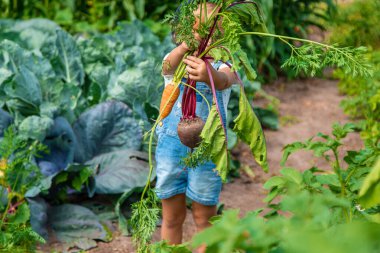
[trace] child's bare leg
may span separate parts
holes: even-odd
[[[216,215],[217,213],[217,207],[215,206],[206,206],[201,204],[194,201],[193,200],[192,208],[192,212],[195,223],[197,228],[197,232],[199,232],[208,227],[211,226],[210,221],[209,223],[210,218]],[[206,245],[199,247],[197,253],[202,253],[206,252]]]
[[[161,239],[168,241],[169,244],[180,244],[182,241],[182,226],[184,222],[186,215],[186,198],[185,194],[179,194],[170,198],[162,200],[162,207],[163,219],[161,231]]]

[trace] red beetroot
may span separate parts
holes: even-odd
[[[179,138],[182,144],[193,149],[199,145],[201,141],[201,139],[200,135],[205,124],[205,123],[201,118],[197,117],[193,118],[187,119],[182,119],[179,123],[177,129]]]

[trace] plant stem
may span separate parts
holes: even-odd
[[[14,185],[12,186],[12,190],[8,192],[8,202],[7,207],[4,213],[1,221],[0,227],[1,229],[3,222],[4,224],[5,217],[7,216],[9,209],[11,205],[12,198],[9,198],[11,192],[14,192],[15,190],[16,185],[17,185],[20,173],[20,171],[18,171]]]
[[[199,95],[206,101],[209,111],[211,110],[211,107],[208,101],[207,102],[207,98],[197,89],[196,88],[189,85],[183,82],[181,82],[182,84],[192,89],[196,92],[198,92]]]
[[[293,37],[268,33],[262,32],[241,32],[243,33],[239,33],[239,35],[254,35],[270,37],[277,38],[283,41],[284,43],[283,39],[298,41],[317,45],[323,47],[327,49],[335,50],[346,56],[348,58],[353,62],[359,65],[361,64],[356,60],[349,54],[339,48],[329,45],[318,42],[311,40]],[[294,50],[296,47],[288,43],[289,46]]]
[[[337,149],[333,147],[333,151],[335,159],[336,160],[334,166],[333,165],[334,170],[336,173],[338,175],[341,186],[341,195],[343,198],[346,197],[346,193],[345,182],[343,179],[342,174],[342,169],[340,166],[339,158]],[[347,224],[348,223],[351,221],[351,217],[350,212],[351,214],[351,208],[349,207],[350,210],[348,212],[344,207],[343,210],[346,220]]]
[[[338,176],[341,183],[341,191],[342,197],[345,197],[345,183],[342,176],[340,164],[337,150],[335,149],[333,149],[334,156],[336,161],[335,160],[335,165],[333,166],[335,171]]]
[[[353,168],[346,178],[345,182],[347,183],[345,184],[348,184],[350,179],[353,175],[358,169],[358,167],[354,168]]]
[[[150,187],[150,184],[153,171],[152,147],[154,132],[153,130],[150,135],[148,153],[149,153],[148,157],[149,163],[149,174],[147,180],[147,182],[142,193],[141,197],[141,201],[142,201],[145,195],[145,194]],[[153,129],[155,129],[158,123],[158,121],[155,122]]]
[[[327,48],[338,50],[336,47],[329,45],[306,39],[298,38],[287,36],[273,34],[269,33],[257,32],[241,32],[243,33],[239,33],[239,35],[256,35],[261,36],[272,37],[282,39],[292,40],[314,44]]]
[[[0,229],[0,231],[4,223],[5,219],[6,215],[7,216],[10,206],[10,200],[8,200],[7,206],[3,214],[3,216],[1,220]]]

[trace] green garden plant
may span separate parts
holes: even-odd
[[[348,96],[341,102],[341,107],[343,108],[345,113],[354,119],[357,119],[357,124],[361,131],[361,135],[368,145],[375,147],[379,145],[380,141],[380,51],[372,51],[368,56],[374,67],[374,75],[370,77],[351,77],[343,74],[341,70],[336,70],[333,75],[339,79],[339,90]]]
[[[332,135],[320,134],[304,142],[296,142],[285,146],[282,162],[283,166],[290,155],[300,150],[307,150],[313,152],[316,157],[322,157],[331,164],[331,168],[320,168],[314,166],[302,172],[295,168],[283,167],[280,176],[271,177],[263,186],[270,191],[265,200],[268,204],[266,213],[261,209],[248,212],[243,218],[239,218],[239,210],[227,210],[220,216],[213,219],[213,226],[196,235],[189,244],[169,247],[163,242],[155,243],[152,248],[161,248],[161,252],[189,252],[193,249],[203,244],[207,245],[206,253],[255,252],[283,252],[287,253],[316,252],[329,252],[333,253],[354,252],[372,253],[376,251],[380,245],[377,238],[380,234],[380,201],[378,193],[380,154],[380,148],[374,149],[367,147],[358,151],[352,150],[345,153],[344,162],[340,161],[343,139],[350,133],[354,131],[354,125],[350,123],[345,125],[334,124]]]
[[[124,220],[124,213],[120,211],[120,206],[132,192],[137,191],[144,186],[148,174],[147,155],[143,150],[145,145],[142,139],[143,130],[150,128],[153,115],[157,114],[158,100],[156,95],[162,85],[159,75],[159,63],[169,42],[157,50],[161,42],[145,25],[138,21],[131,24],[121,24],[113,34],[97,35],[89,39],[71,36],[50,20],[35,19],[26,21],[0,20],[0,135],[0,139],[8,127],[13,124],[19,136],[26,140],[42,142],[50,151],[34,158],[36,168],[41,176],[34,178],[34,185],[22,194],[30,206],[30,222],[33,229],[47,241],[50,233],[68,246],[88,249],[96,246],[95,239],[106,241],[110,240],[110,230],[93,210],[70,202],[73,197],[79,195],[84,199],[91,198],[96,194],[109,194],[121,198],[113,211],[114,217]],[[128,232],[128,224],[120,222],[121,230]],[[145,75],[149,71],[157,71],[157,76]]]
[[[366,141],[367,145],[378,146],[380,139],[380,73],[380,42],[380,34],[376,26],[380,21],[379,2],[372,0],[366,0],[364,1],[355,1],[342,5],[337,14],[336,18],[331,26],[331,33],[328,39],[332,42],[347,46],[354,46],[363,45],[371,49],[367,56],[374,67],[374,75],[369,77],[352,77],[346,75],[339,69],[334,72],[334,77],[339,78],[339,88],[340,92],[345,94],[346,98],[341,102],[341,106],[348,115],[357,121],[357,125],[361,130],[361,136]],[[371,12],[371,16],[366,14]]]
[[[39,169],[33,162],[34,157],[38,156],[38,154],[47,150],[45,146],[36,141],[31,143],[24,140],[18,136],[13,127],[9,127],[5,132],[3,137],[0,142],[0,251],[9,252],[34,252],[37,241],[44,244],[45,240],[40,235],[33,230],[29,222],[30,216],[30,211],[28,203],[24,195],[35,183],[41,176]]]
[[[163,1],[151,1],[139,0],[135,1],[127,0],[80,0],[76,1],[72,0],[63,1],[53,0],[46,1],[28,0],[30,1],[16,0],[10,1],[4,0],[0,0],[0,18],[19,19],[45,18],[50,19],[71,32],[105,32],[113,30],[119,21],[133,21],[137,19],[141,20],[145,20],[146,24],[152,27],[154,31],[161,35],[163,39],[168,33],[168,26],[161,27],[157,26],[157,20],[160,20],[164,12],[175,9],[175,3],[167,0]]]
[[[376,27],[379,22],[380,10],[380,3],[375,0],[364,0],[360,1],[356,0],[344,4],[340,4],[336,15],[330,24],[330,29],[329,41],[332,43],[338,43],[345,46],[354,46],[356,47],[365,45],[375,50],[380,48],[380,31]]]
[[[366,146],[363,150],[355,151],[348,151],[344,157],[344,163],[340,159],[341,155],[340,150],[343,145],[342,140],[351,132],[355,132],[355,125],[351,123],[343,125],[335,124],[333,127],[332,136],[320,133],[316,136],[319,140],[314,137],[304,142],[295,142],[284,147],[284,152],[281,164],[283,167],[290,155],[300,150],[308,150],[313,152],[315,157],[323,157],[331,166],[331,168],[324,169],[313,167],[301,173],[292,168],[285,168],[280,171],[283,176],[277,176],[273,177],[267,181],[264,187],[270,191],[266,199],[269,203],[279,195],[290,194],[294,191],[306,190],[314,194],[334,195],[335,197],[347,200],[350,204],[346,208],[342,208],[342,217],[348,223],[363,215],[369,215],[361,211],[359,199],[359,191],[365,178],[374,166],[380,154],[380,147]]]

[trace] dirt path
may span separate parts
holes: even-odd
[[[249,177],[243,173],[241,178],[235,179],[233,183],[228,184],[224,186],[221,197],[221,202],[225,204],[225,209],[241,209],[241,216],[248,211],[266,206],[262,201],[266,193],[262,186],[265,181],[270,177],[279,173],[280,168],[279,164],[282,156],[282,148],[287,144],[297,141],[303,141],[319,132],[330,133],[332,124],[336,122],[344,123],[349,121],[339,106],[340,101],[344,98],[339,94],[335,81],[319,79],[306,79],[287,83],[281,82],[265,87],[266,91],[270,94],[280,99],[280,114],[285,124],[277,131],[265,131],[268,148],[268,157],[270,168],[270,172],[266,174],[256,165],[248,150],[247,146],[240,145],[236,152],[243,166],[247,165],[253,169],[255,174],[253,178]],[[134,252],[132,247],[130,238],[121,236],[116,232],[113,242],[107,243],[99,242],[98,247],[87,252],[93,253],[106,253],[115,252],[126,253]],[[314,165],[324,168],[329,168],[328,164],[320,159],[316,159],[312,157],[311,153],[305,152],[299,152],[290,157],[286,165],[303,170],[307,169]],[[189,211],[184,226],[184,240],[190,240],[195,232],[195,226]],[[358,134],[351,134],[346,140],[343,149],[356,149],[361,147],[361,142]],[[156,230],[155,239],[159,240],[159,229]],[[264,102],[259,100],[255,104],[259,105]]]

